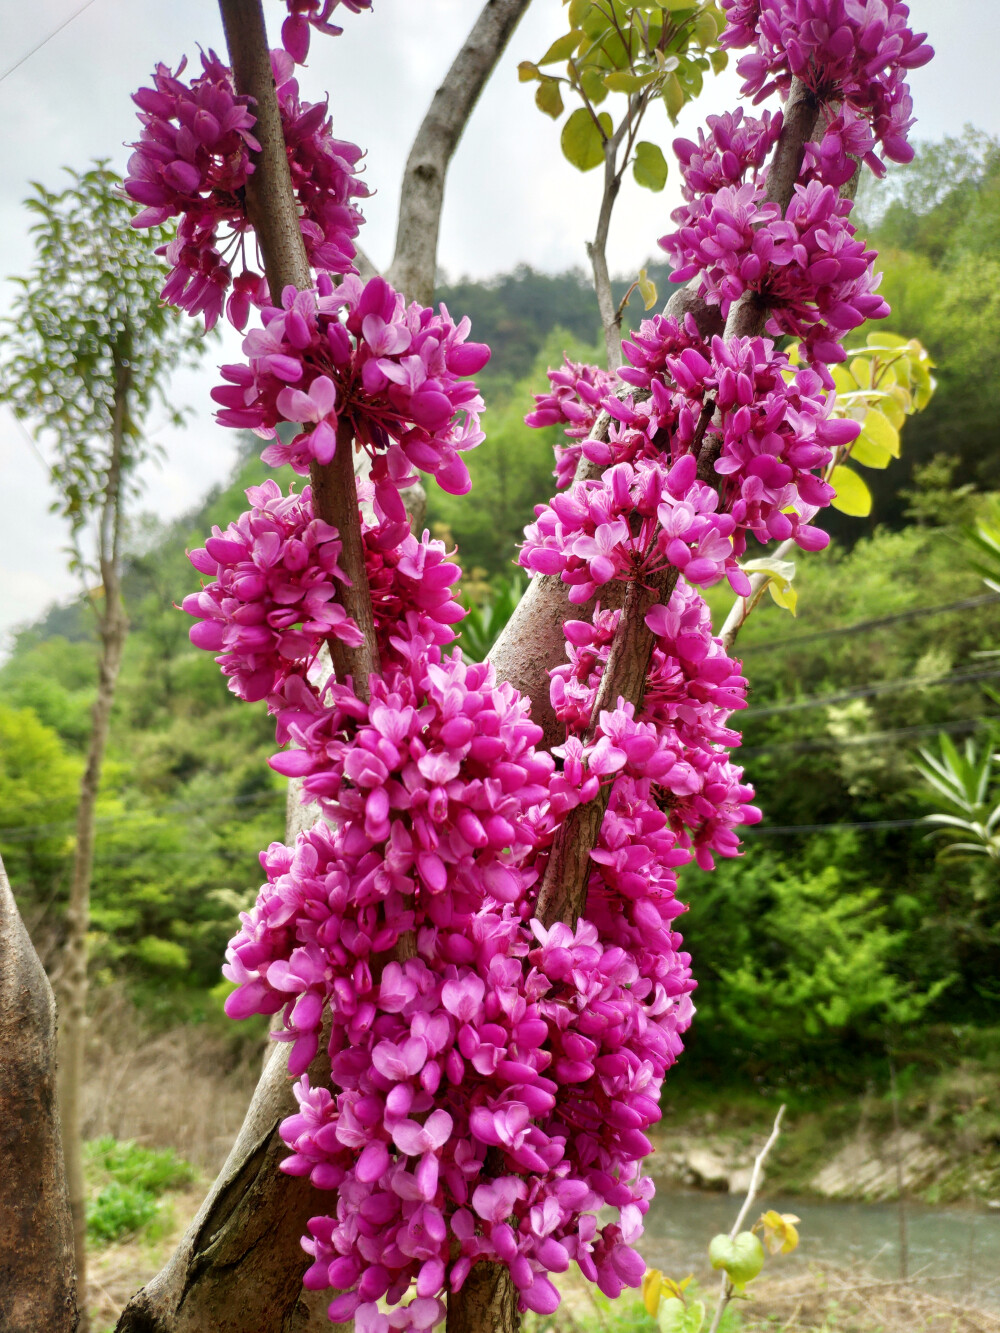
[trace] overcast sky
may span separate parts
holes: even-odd
[[[96,0],[10,75],[0,78],[0,106],[6,160],[0,181],[0,275],[23,273],[32,260],[27,215],[20,205],[33,179],[55,188],[64,164],[81,167],[94,157],[109,157],[120,171],[128,155],[123,143],[138,133],[130,96],[160,60],[175,66],[185,52],[196,61],[198,44],[224,50],[216,6],[209,0]],[[450,167],[438,261],[450,277],[485,277],[523,262],[553,273],[585,262],[584,241],[593,229],[600,185],[597,171],[583,176],[561,159],[557,126],[534,109],[533,86],[517,83],[516,64],[537,57],[563,29],[562,0],[534,0],[478,106]],[[362,243],[377,266],[390,260],[399,187],[409,143],[431,96],[480,7],[480,0],[375,0],[375,13],[345,16],[345,34],[337,39],[313,37],[311,64],[300,75],[304,96],[312,101],[330,91],[335,133],[368,149],[367,181],[377,192],[366,204]],[[914,27],[928,30],[938,57],[911,77],[919,137],[938,139],[971,123],[994,134],[1000,132],[997,67],[1000,54],[1000,7],[992,0],[911,0]],[[64,527],[46,511],[51,498],[44,468],[6,409],[0,409],[0,652],[6,632],[75,590],[64,566]],[[232,469],[234,436],[213,423],[208,399],[217,361],[234,359],[239,341],[213,347],[202,371],[178,375],[172,389],[176,402],[195,408],[185,432],[159,428],[154,414],[153,435],[167,450],[167,462],[148,471],[142,505],[168,520],[185,510]],[[627,180],[617,205],[609,246],[612,271],[635,271],[653,251],[679,196],[674,172],[664,194],[652,195]],[[0,4],[0,59],[6,69],[80,7],[81,0],[35,0],[31,5]],[[735,105],[737,82],[729,71],[708,84],[698,106],[687,112],[678,131],[689,134],[706,115]],[[275,34],[285,7],[266,0],[265,13]],[[10,287],[0,287],[0,307],[6,309]],[[673,137],[654,122],[655,137]]]

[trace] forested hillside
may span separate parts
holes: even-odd
[[[902,460],[875,477],[872,520],[839,520],[831,550],[800,560],[798,619],[768,603],[746,629],[738,648],[753,665],[754,694],[743,720],[744,758],[766,820],[747,836],[746,855],[709,877],[688,869],[680,882],[692,909],[681,925],[694,959],[700,1013],[686,1059],[691,1075],[818,1089],[835,1068],[839,1084],[863,1083],[891,1040],[932,1063],[1000,1022],[1000,915],[995,862],[941,864],[916,821],[929,808],[909,759],[940,730],[982,744],[999,717],[1000,604],[968,564],[959,533],[1000,487],[998,360],[1000,356],[1000,154],[995,143],[970,133],[964,141],[925,148],[913,169],[891,178],[889,207],[867,201],[881,244],[894,330],[923,340],[938,362],[939,390],[929,409],[905,426]],[[157,1023],[211,1019],[220,1012],[220,961],[240,908],[249,904],[259,884],[258,851],[284,834],[284,783],[262,761],[275,747],[263,705],[236,707],[210,657],[189,646],[188,618],[173,608],[197,583],[184,551],[245,508],[243,491],[264,473],[247,448],[228,486],[168,530],[150,526],[134,537],[125,591],[131,625],[101,800],[94,883],[92,967],[99,986],[118,978]],[[597,358],[598,311],[582,273],[550,277],[522,269],[493,281],[442,286],[440,297],[472,315],[474,334],[495,347],[486,381],[488,441],[471,457],[474,503],[434,492],[427,521],[456,540],[477,597],[509,572],[519,532],[549,488],[555,430],[529,431],[522,418],[558,357]],[[72,820],[95,677],[89,611],[80,604],[56,609],[19,634],[0,675],[0,850],[43,958],[55,958],[71,850]],[[724,617],[727,595],[716,588],[713,609]]]

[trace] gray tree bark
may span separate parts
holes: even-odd
[[[78,1321],[72,1221],[66,1189],[56,1088],[55,1004],[50,985],[19,914],[7,877],[0,861],[0,1328],[6,1333],[77,1333]]]
[[[488,0],[433,99],[407,158],[401,194],[395,254],[386,278],[411,300],[427,305],[433,298],[440,221],[447,170],[452,156],[481,93],[530,0]]]

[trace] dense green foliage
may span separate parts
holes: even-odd
[[[985,688],[1000,684],[998,660],[981,654],[1000,647],[1000,597],[991,600],[963,545],[962,529],[992,504],[1000,387],[980,367],[993,364],[998,280],[982,301],[954,296],[953,282],[998,251],[985,235],[999,205],[995,143],[945,146],[959,166],[942,171],[939,150],[921,157],[876,225],[898,248],[885,261],[896,330],[925,340],[937,362],[941,388],[927,411],[905,424],[902,461],[865,475],[876,494],[872,519],[838,519],[851,538],[799,561],[797,621],[766,599],[738,640],[752,685],[743,756],[766,820],[748,835],[745,856],[708,875],[687,868],[680,879],[690,910],[680,923],[694,960],[699,1014],[685,1058],[686,1078],[745,1079],[786,1092],[865,1080],[890,1041],[925,1060],[934,1055],[926,1033],[954,1024],[983,1030],[1000,1023],[1000,899],[995,861],[940,862],[917,819],[934,808],[911,760],[943,727],[961,743],[1000,714]],[[259,885],[258,851],[283,834],[285,789],[264,763],[274,741],[263,705],[235,707],[211,658],[189,646],[187,618],[172,608],[197,582],[183,552],[245,508],[242,492],[265,472],[248,448],[229,485],[168,530],[150,524],[133,539],[124,588],[131,624],[101,798],[94,882],[92,958],[97,980],[123,975],[140,1004],[166,1022],[218,1014],[219,964],[237,915]],[[456,539],[470,592],[496,607],[520,530],[550,490],[552,431],[529,431],[521,419],[560,352],[593,360],[598,332],[596,305],[580,274],[547,279],[524,269],[487,284],[457,284],[441,293],[497,351],[489,373],[487,440],[471,457],[473,496],[456,500],[433,488],[428,523]],[[31,928],[46,947],[57,945],[71,849],[73,800],[94,689],[92,616],[81,604],[55,610],[19,636],[0,674],[0,794],[5,805],[0,847]],[[729,606],[723,587],[711,595],[718,624]],[[950,458],[958,457],[964,489],[954,490]],[[488,608],[470,629],[489,635]],[[972,598],[974,605],[928,612]]]

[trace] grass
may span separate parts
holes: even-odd
[[[151,1239],[170,1229],[172,1222],[169,1205],[161,1201],[167,1191],[176,1191],[192,1183],[196,1177],[194,1169],[169,1149],[147,1149],[131,1141],[121,1142],[107,1135],[85,1144],[85,1167],[88,1188],[87,1215],[88,1239],[92,1245],[108,1244],[142,1232]]]

